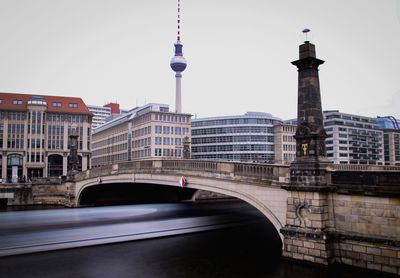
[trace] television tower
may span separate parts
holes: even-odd
[[[180,0],[178,0],[177,7],[177,40],[175,44],[174,43],[175,49],[175,55],[171,60],[170,65],[172,69],[172,70],[176,72],[175,76],[176,78],[176,92],[175,107],[175,111],[176,113],[180,113],[182,112],[181,101],[181,80],[182,74],[181,74],[185,69],[187,65],[186,60],[183,56],[182,49],[183,45],[181,44],[180,37]]]

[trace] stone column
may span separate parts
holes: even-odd
[[[62,175],[65,176],[67,175],[68,167],[68,158],[67,153],[63,153],[63,170]]]
[[[2,155],[2,176],[3,180],[6,180],[7,178],[7,152],[4,151]]]
[[[319,83],[318,68],[324,61],[316,59],[315,46],[307,41],[299,47],[299,60],[292,62],[298,69],[298,100],[297,129],[295,134],[296,144],[296,158],[290,168],[290,185],[283,187],[288,190],[287,209],[287,218],[285,227],[280,230],[284,236],[284,248],[283,255],[295,259],[308,261],[321,264],[329,264],[333,255],[329,235],[329,230],[332,226],[329,216],[329,195],[332,187],[328,186],[326,168],[330,163],[326,157],[325,148],[325,141],[326,135],[323,124],[323,118]]]
[[[184,136],[183,143],[183,159],[190,159],[191,157],[191,149],[190,144],[191,144],[190,140],[188,136],[186,136],[185,138]]]

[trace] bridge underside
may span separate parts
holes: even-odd
[[[82,192],[78,204],[80,206],[116,205],[131,204],[154,203],[179,202],[185,200],[191,200],[196,191],[196,189],[174,187],[156,184],[132,183],[110,183],[108,184],[99,184],[85,188]]]

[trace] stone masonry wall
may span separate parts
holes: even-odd
[[[281,231],[284,235],[284,247],[283,254],[285,257],[317,263],[326,265],[330,263],[330,259],[333,255],[331,246],[327,239],[324,229],[331,227],[332,223],[329,216],[329,204],[328,193],[316,192],[291,191],[287,201],[287,213],[286,226]]]
[[[333,211],[337,244],[335,244],[335,254],[336,260],[344,264],[376,270],[400,275],[400,198],[392,197],[353,196],[349,195],[333,194]]]
[[[400,240],[400,198],[357,196],[334,194],[334,218],[336,230],[343,233],[356,233],[362,235],[390,238]]]

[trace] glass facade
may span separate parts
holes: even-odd
[[[244,115],[238,116],[231,116],[196,119],[192,120],[192,158],[201,159],[225,160],[232,161],[259,162],[273,163],[274,159],[274,133],[273,126],[281,122],[281,120],[267,113],[248,112]]]

